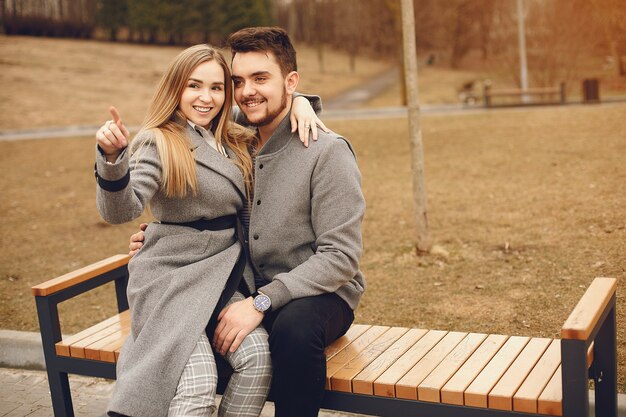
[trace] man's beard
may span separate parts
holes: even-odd
[[[287,106],[287,98],[286,89],[284,89],[281,98],[281,104],[277,109],[273,110],[268,109],[268,113],[264,117],[259,120],[255,122],[249,121],[250,125],[256,127],[260,127],[268,125],[272,123],[280,114]]]

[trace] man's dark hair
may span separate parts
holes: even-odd
[[[278,27],[256,27],[242,29],[230,35],[226,44],[232,49],[233,57],[236,53],[255,52],[269,52],[273,53],[277,60],[283,76],[293,71],[297,71],[296,52],[285,30]]]

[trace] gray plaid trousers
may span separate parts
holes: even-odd
[[[219,407],[218,417],[254,417],[259,416],[269,391],[271,379],[271,361],[268,342],[268,335],[263,327],[259,326],[246,337],[236,351],[227,353],[225,358],[234,370]],[[167,417],[210,417],[216,409],[215,401],[218,376],[213,352],[207,336],[203,332],[183,371],[175,395],[170,405]],[[228,304],[245,298],[239,293],[235,293]]]

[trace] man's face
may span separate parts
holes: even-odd
[[[232,75],[234,86],[234,94],[235,100],[247,119],[252,125],[261,127],[279,123],[288,112],[287,103],[287,93],[285,78],[282,74],[279,64],[272,53],[258,52],[235,53],[232,63]]]

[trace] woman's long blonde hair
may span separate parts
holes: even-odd
[[[213,120],[210,127],[218,144],[226,144],[237,155],[237,160],[232,160],[240,169],[244,178],[247,198],[252,188],[252,164],[248,148],[255,138],[251,132],[236,124],[230,120],[233,93],[230,70],[223,55],[216,49],[204,43],[187,48],[178,55],[169,66],[160,81],[153,96],[141,131],[152,131],[162,165],[161,187],[166,197],[185,197],[189,193],[196,194],[198,186],[195,160],[191,151],[191,144],[185,132],[187,123],[181,124],[186,118],[179,109],[180,99],[191,74],[198,65],[213,60],[221,66],[224,72],[225,86],[225,99],[223,107]]]

